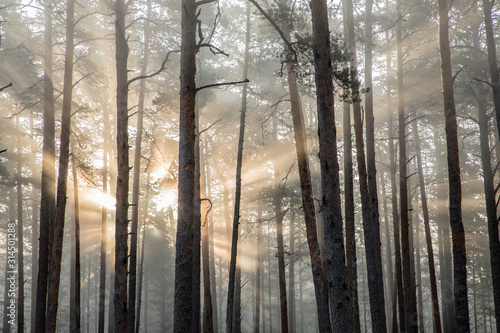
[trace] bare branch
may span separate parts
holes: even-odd
[[[244,79],[246,80],[230,82],[220,83],[211,84],[203,86],[200,87],[196,89],[196,93],[197,92],[203,89],[209,88],[222,86],[229,85],[233,85],[251,82],[247,79]]]
[[[170,55],[170,54],[175,53],[180,53],[180,50],[172,50],[167,53],[167,54],[161,65],[160,69],[153,73],[147,75],[143,75],[136,77],[132,79],[127,82],[127,85],[129,85],[138,80],[144,79],[151,78],[159,74],[167,68],[165,66],[167,62]]]
[[[488,82],[477,78],[473,78],[473,80],[484,83],[491,87],[492,88],[494,88],[492,84]]]
[[[216,121],[210,125],[206,128],[199,132],[199,136],[201,136],[201,134],[207,131],[216,124],[221,121],[223,120],[221,119],[220,119]]]
[[[269,22],[275,28],[282,38],[288,47],[289,50],[293,55],[294,60],[296,63],[297,59],[297,55],[291,43],[286,37],[283,32],[277,24],[255,0],[247,0],[250,2],[254,5]]]
[[[208,47],[210,50],[214,55],[221,54],[225,55],[225,56],[229,57],[229,54],[226,53],[217,47],[209,43],[202,43],[197,45],[198,49],[199,49],[202,47]]]
[[[13,86],[12,82],[7,85],[1,88],[0,87],[0,92],[8,88],[9,87]]]

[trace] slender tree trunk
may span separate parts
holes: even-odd
[[[53,226],[52,222],[55,214],[55,149],[54,142],[55,130],[54,107],[54,100],[52,76],[53,69],[52,38],[52,1],[46,0],[44,3],[45,23],[44,40],[44,99],[43,130],[43,154],[41,188],[40,223],[39,259],[37,279],[36,311],[35,328],[35,333],[43,333],[45,329],[46,317],[46,307],[48,271],[50,247],[53,230]]]
[[[353,333],[360,333],[361,329],[359,314],[359,302],[357,278],[357,266],[356,243],[354,191],[352,151],[352,144],[351,115],[349,102],[343,101],[343,131],[344,153],[344,208],[346,231],[346,254],[348,283],[351,299],[351,313],[353,320]],[[349,29],[353,28],[351,20],[348,27],[347,21],[349,8],[352,8],[352,2],[343,1],[343,13],[345,18],[344,23],[344,33],[347,37],[349,33],[349,41],[351,42],[351,34],[354,32]],[[355,46],[355,44],[348,43],[350,47]],[[351,68],[355,64],[351,64]],[[355,61],[353,56],[352,61]]]
[[[124,332],[128,331],[128,310],[127,294],[128,258],[128,216],[129,202],[128,198],[129,186],[129,153],[128,130],[128,100],[127,63],[129,50],[125,28],[125,24],[127,8],[124,0],[116,0],[116,13],[115,30],[116,52],[117,94],[116,102],[117,108],[117,158],[118,170],[117,175],[116,198],[115,237],[115,262],[114,291],[114,327],[115,331]]]
[[[213,316],[213,328],[214,332],[218,332],[218,317],[219,319],[218,313],[217,290],[216,269],[215,264],[215,260],[214,237],[215,237],[214,226],[215,222],[212,218],[208,218],[211,223],[209,225],[209,247],[210,269],[211,294],[212,298]],[[211,178],[210,167],[207,159],[206,168],[206,175],[207,197],[212,199],[211,182]],[[209,146],[205,145],[205,150],[208,156],[208,147]]]
[[[24,333],[24,250],[23,227],[23,197],[22,182],[23,178],[22,173],[21,138],[20,135],[18,136],[17,155],[17,175],[16,179],[17,191],[17,260],[17,285],[18,289],[17,300],[17,329],[19,333]],[[17,128],[19,134],[20,129],[19,115],[17,118]]]
[[[80,319],[81,317],[81,287],[80,283],[81,279],[80,268],[80,232],[78,187],[77,174],[77,166],[75,156],[74,139],[71,144],[71,159],[73,183],[73,192],[74,196],[73,203],[73,222],[71,234],[71,257],[70,298],[70,331],[77,333],[81,332],[81,323]]]
[[[234,303],[233,316],[233,326],[232,333],[241,333],[241,290],[242,286],[241,281],[241,256],[237,258],[236,266],[235,281]],[[241,253],[241,242],[238,242],[238,253]],[[241,231],[239,236],[241,236]]]
[[[483,179],[485,195],[485,200],[487,216],[489,243],[491,271],[493,290],[493,295],[497,332],[500,332],[500,245],[498,229],[498,224],[499,220],[497,214],[496,197],[495,193],[494,178],[491,165],[491,157],[488,136],[488,119],[486,109],[483,105],[478,105],[478,111],[479,115],[478,120],[480,131],[480,140],[481,158],[483,173]]]
[[[196,71],[196,53],[197,49],[196,40],[197,19],[196,14],[196,4],[194,0],[182,0],[182,25],[180,93],[179,166],[178,205],[178,219],[176,241],[175,282],[174,317],[174,333],[185,333],[191,331],[193,318],[192,314],[193,294],[193,262],[194,240],[194,229],[196,221],[196,216],[193,208],[199,199],[195,195],[195,146],[196,136],[195,125],[196,121],[195,108],[196,85],[195,81]]]
[[[128,327],[129,333],[134,333],[135,329],[136,312],[137,276],[137,259],[139,212],[140,179],[141,171],[141,163],[142,141],[145,96],[146,88],[146,80],[140,80],[140,87],[137,114],[137,130],[135,144],[134,163],[133,167],[132,204],[130,243],[129,273],[128,288]],[[143,61],[141,71],[141,75],[146,75],[149,61],[149,44],[150,36],[149,19],[151,15],[152,7],[151,1],[147,1],[147,18],[144,22],[144,46]]]
[[[416,152],[418,173],[419,179],[420,195],[421,199],[425,233],[428,258],[432,305],[432,313],[434,332],[437,333],[441,333],[441,325],[437,287],[432,241],[432,237],[430,227],[430,222],[425,185],[423,170],[422,153],[421,154],[420,139],[418,129],[417,121],[412,122]]]
[[[257,228],[256,245],[256,262],[257,270],[256,268],[255,286],[256,296],[253,325],[253,333],[260,333],[260,325],[261,293],[262,295],[261,287],[262,265],[262,257],[261,253],[262,241],[262,209],[260,203],[258,206]]]
[[[241,178],[243,154],[243,147],[245,128],[246,105],[247,91],[247,83],[243,83],[243,87],[242,106],[240,116],[240,121],[239,136],[237,156],[236,180],[233,223],[231,249],[231,255],[229,273],[228,292],[226,314],[226,333],[231,333],[233,330],[233,325],[237,325],[233,321],[233,313],[235,306],[234,302],[236,274],[238,241],[239,231],[240,204],[241,192]],[[250,11],[247,3],[247,13],[245,47],[245,52],[243,72],[244,79],[247,78],[249,58],[250,28]]]
[[[201,230],[202,252],[203,280],[204,293],[203,320],[203,333],[210,333],[214,332],[212,295],[211,291],[210,270],[210,251],[209,246],[210,242],[209,229],[209,225],[212,221],[208,217],[209,213],[208,209],[210,208],[207,200],[202,201],[201,218]],[[207,186],[204,158],[204,152],[200,151],[199,155],[200,175],[200,196],[202,200],[207,198],[206,190]]]
[[[100,252],[99,290],[98,317],[98,333],[104,333],[105,321],[105,303],[106,269],[106,255],[107,251],[106,247],[107,241],[107,209],[104,203],[101,207],[101,229]],[[108,191],[107,187],[108,183],[108,134],[109,129],[107,112],[104,109],[103,116],[103,163],[102,176],[103,180],[102,187],[102,192],[103,196],[106,196]]]
[[[294,66],[292,62],[287,62],[286,66],[292,118],[297,159],[302,198],[302,204],[304,215],[308,245],[311,259],[311,266],[315,291],[319,325],[322,332],[331,331],[328,307],[328,298],[325,273],[322,263],[318,236],[317,223],[313,194],[312,183],[307,150],[307,140],[306,136],[302,109],[295,70]],[[289,42],[291,41],[291,37],[288,25],[284,25],[282,29]]]
[[[449,39],[449,30],[448,5],[446,0],[438,0],[439,18],[439,33],[444,109],[446,135],[448,164],[449,190],[449,202],[450,224],[452,231],[453,257],[454,277],[454,292],[456,328],[458,333],[470,331],[468,302],[467,291],[467,282],[465,233],[462,218],[462,210],[461,203],[462,199],[461,188],[461,183],[457,123],[454,96],[453,77],[451,63],[451,55]]]
[[[395,314],[396,304],[394,304],[395,294],[396,289],[394,282],[394,274],[391,242],[389,222],[388,213],[387,201],[387,197],[385,194],[385,186],[382,185],[383,208],[384,212],[385,237],[386,247],[387,267],[386,271],[387,283],[387,287],[386,291],[388,303],[386,309],[388,315],[387,320],[388,331],[392,330],[393,332],[397,331],[397,321],[396,319],[395,331],[393,325],[393,320],[392,316]],[[380,173],[379,184],[385,184],[385,178],[382,173]]]
[[[403,59],[402,40],[402,20],[398,20],[397,27],[397,69],[398,75],[397,79],[398,103],[398,119],[399,135],[398,139],[399,147],[399,178],[401,235],[402,264],[403,280],[405,317],[404,315],[405,327],[405,332],[414,333],[418,332],[418,323],[416,297],[416,291],[413,284],[411,256],[410,239],[410,233],[408,209],[407,167],[406,146],[406,121],[404,103]],[[397,1],[397,17],[401,17],[401,0]]]
[[[31,257],[31,299],[30,314],[31,312],[30,321],[31,321],[30,326],[31,327],[30,332],[35,332],[36,305],[37,278],[38,270],[38,261],[37,250],[36,245],[38,241],[38,210],[37,201],[35,200],[36,194],[35,185],[32,188],[32,229],[31,242],[32,246]]]
[[[317,98],[318,128],[320,147],[320,158],[322,182],[322,193],[323,217],[325,230],[325,251],[327,260],[327,274],[331,316],[335,320],[332,322],[333,332],[349,332],[352,327],[352,319],[350,315],[350,299],[347,284],[347,269],[345,261],[343,231],[343,224],[341,212],[340,187],[334,107],[332,73],[332,65],[326,0],[312,0],[310,4],[312,13],[314,52],[315,75]]]
[[[289,250],[290,253],[289,258],[289,293],[288,291],[289,299],[289,306],[288,304],[289,312],[289,329],[291,333],[295,333],[296,322],[295,299],[295,260],[296,256],[295,251],[295,232],[294,217],[295,215],[292,211],[292,216],[290,220],[290,224],[289,243],[290,241]]]
[[[495,40],[493,28],[492,11],[495,0],[483,0],[484,22],[485,24],[486,40],[491,81],[491,86],[493,95],[493,99],[495,112],[497,129],[499,136],[500,134],[500,78],[497,60]],[[500,313],[496,312],[496,318],[499,319],[499,314]]]
[[[196,137],[195,146],[195,197],[196,199],[193,208],[195,216],[194,232],[193,237],[194,241],[193,252],[193,285],[192,294],[193,292],[192,315],[193,318],[191,331],[196,333],[201,331],[201,291],[200,287],[201,283],[201,212],[200,185],[200,147],[199,124],[199,111],[196,107],[195,133]]]
[[[45,328],[45,332],[55,332],[56,328],[59,289],[61,269],[62,250],[64,231],[67,188],[67,179],[69,163],[69,154],[71,123],[71,110],[73,83],[73,56],[74,44],[73,40],[74,30],[74,0],[67,0],[66,37],[65,66],[64,74],[63,105],[61,127],[60,149],[58,183],[57,188],[57,200],[53,239],[51,243],[50,262],[49,268],[47,297],[47,316]]]
[[[423,302],[422,297],[423,299],[422,282],[421,266],[420,247],[421,249],[420,242],[419,213],[417,215],[416,222],[415,239],[415,248],[416,282],[418,298],[417,300],[418,314],[418,324],[421,332],[425,332],[424,320],[423,307]]]

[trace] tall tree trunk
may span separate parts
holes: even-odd
[[[343,101],[343,130],[344,152],[344,208],[346,231],[346,255],[348,283],[351,299],[351,313],[353,320],[353,333],[360,333],[361,329],[359,313],[359,302],[357,278],[357,265],[355,221],[354,187],[353,174],[352,145],[352,127],[350,104],[348,101]],[[352,15],[347,14],[352,8],[352,1],[344,1],[343,5],[344,25],[344,33],[349,39],[349,45],[351,48],[356,46],[352,42],[351,38],[353,26]],[[355,58],[352,57],[350,67],[354,67]],[[345,93],[349,93],[346,88]],[[349,26],[346,22],[349,21]]]
[[[116,100],[117,112],[117,172],[115,226],[115,249],[114,304],[114,327],[115,331],[124,332],[128,331],[127,280],[128,274],[128,214],[129,202],[128,198],[129,190],[129,171],[128,102],[127,62],[129,50],[125,28],[125,23],[127,11],[127,7],[124,0],[116,0],[116,5],[115,9],[116,13],[115,30],[116,52],[117,94]]]
[[[396,177],[397,168],[396,163],[396,153],[394,145],[394,141],[395,135],[394,131],[393,106],[391,92],[392,91],[390,82],[391,82],[393,76],[391,62],[391,55],[389,51],[386,56],[387,68],[387,88],[388,92],[387,97],[388,127],[390,169],[391,187],[392,216],[393,220],[394,240],[395,266],[395,274],[396,282],[395,286],[396,290],[397,298],[393,298],[392,331],[397,333],[398,327],[398,312],[399,314],[399,330],[403,333],[405,330],[405,323],[404,319],[405,315],[403,286],[401,253],[400,238],[400,220],[398,210],[397,188]],[[386,31],[386,38],[389,43],[389,35]]]
[[[24,250],[23,227],[23,208],[22,171],[21,138],[19,134],[17,141],[18,139],[17,152],[17,175],[16,179],[17,191],[17,276],[18,291],[17,300],[17,328],[19,333],[24,333]],[[17,127],[18,133],[20,133],[20,126],[19,115],[17,118]]]
[[[281,202],[282,198],[282,190],[280,187],[280,174],[277,168],[278,161],[275,160],[273,164],[274,174],[274,192],[273,199],[274,211],[276,219],[277,250],[276,256],[278,260],[278,275],[279,297],[281,332],[286,333],[288,332],[288,309],[286,289],[285,255],[284,251],[283,236],[283,218],[287,211],[282,211],[282,206]],[[277,121],[273,120],[273,138],[274,142],[278,142],[277,133]]]
[[[485,200],[487,217],[489,244],[491,271],[493,290],[493,295],[497,332],[500,332],[500,244],[498,230],[498,224],[499,220],[497,214],[496,197],[495,193],[494,178],[491,165],[491,157],[488,136],[488,118],[485,107],[479,101],[478,110],[479,115],[478,121],[480,132],[480,140],[481,158],[483,173],[483,179],[485,195]]]
[[[193,291],[193,273],[194,227],[197,222],[193,207],[199,199],[195,195],[195,146],[196,136],[195,125],[196,121],[195,110],[196,85],[195,81],[196,71],[196,53],[197,49],[196,40],[197,19],[196,14],[196,4],[194,0],[182,0],[182,26],[180,91],[179,164],[178,203],[178,217],[176,241],[175,280],[174,319],[174,333],[185,333],[191,331],[192,321],[197,319],[192,317]]]
[[[211,222],[208,216],[209,214],[208,200],[204,200],[202,203],[201,216],[201,230],[202,252],[203,280],[204,293],[203,320],[203,333],[210,333],[214,332],[213,314],[213,310],[210,275],[210,252],[209,245],[210,241],[209,232],[209,224]],[[207,184],[204,159],[204,151],[200,150],[199,154],[200,176],[200,199],[207,199]]]
[[[193,251],[193,268],[192,272],[193,276],[193,285],[192,294],[193,292],[192,315],[193,318],[191,332],[201,332],[201,291],[200,287],[201,283],[201,214],[200,185],[200,147],[199,124],[199,111],[196,107],[195,133],[196,137],[195,146],[195,202],[193,206],[195,217],[194,231],[193,238],[194,242]]]
[[[333,332],[347,332],[351,330],[352,324],[352,319],[350,315],[350,299],[347,284],[347,269],[345,261],[343,231],[343,224],[341,212],[340,187],[334,107],[332,72],[332,65],[327,5],[325,0],[312,0],[310,4],[312,13],[316,91],[317,95],[318,126],[321,172],[323,216],[325,233],[325,251],[327,260],[327,274]]]
[[[143,233],[141,247],[141,255],[139,265],[138,277],[137,294],[137,307],[136,312],[135,331],[139,332],[141,320],[142,294],[143,286],[144,265],[145,255],[146,228],[144,225],[143,229]],[[143,226],[145,223],[146,218],[148,215],[149,190],[150,188],[150,175],[148,170],[146,188],[145,203],[143,207],[143,218],[142,216]]]
[[[311,175],[307,150],[307,139],[305,131],[302,108],[295,70],[295,65],[291,62],[287,62],[286,66],[287,74],[287,80],[289,92],[295,143],[302,199],[302,206],[304,213],[304,217],[306,228],[307,239],[311,261],[311,267],[315,292],[319,326],[322,332],[331,331],[328,307],[328,298],[325,272],[322,263],[318,235],[316,213],[314,203]],[[282,29],[286,38],[291,41],[289,26],[285,24]],[[287,56],[291,57],[290,50],[287,49]]]
[[[437,333],[441,333],[441,324],[439,308],[439,304],[435,269],[433,248],[432,245],[432,237],[430,227],[430,222],[425,185],[423,170],[422,153],[421,154],[420,140],[417,121],[413,121],[412,125],[413,127],[414,141],[416,150],[417,164],[419,180],[420,194],[422,206],[422,210],[424,221],[424,225],[428,258],[429,272],[432,303],[432,312],[434,332]]]
[[[455,314],[456,328],[459,333],[470,331],[468,302],[467,291],[466,249],[464,228],[462,220],[462,210],[461,203],[462,199],[461,188],[461,182],[457,124],[455,104],[449,35],[448,5],[446,0],[438,0],[439,18],[439,35],[444,109],[447,149],[449,188],[449,200],[450,225],[452,230],[454,285]]]
[[[37,276],[38,272],[38,260],[36,244],[37,244],[39,231],[38,230],[38,207],[36,199],[35,201],[36,192],[35,185],[32,188],[32,229],[31,242],[32,246],[31,257],[31,289],[30,322],[31,320],[30,327],[31,327],[30,332],[35,332],[36,305]]]
[[[43,154],[41,188],[40,223],[39,259],[37,279],[36,306],[35,333],[43,333],[45,329],[46,317],[46,307],[48,271],[50,247],[53,230],[53,226],[52,222],[55,214],[55,148],[54,144],[55,130],[54,107],[54,98],[52,76],[53,69],[52,36],[52,1],[46,0],[44,3],[45,23],[44,38],[44,106],[43,121]]]
[[[56,328],[59,288],[61,269],[62,249],[64,233],[65,215],[67,197],[67,179],[69,163],[69,154],[71,123],[71,112],[73,81],[73,62],[74,44],[73,40],[74,32],[74,12],[75,0],[67,0],[66,35],[65,67],[64,72],[63,103],[61,126],[60,148],[58,182],[57,187],[57,199],[53,238],[51,242],[50,260],[48,280],[47,301],[47,316],[45,328],[45,332],[55,332]]]
[[[416,219],[415,242],[416,242],[415,247],[416,285],[417,289],[417,293],[418,323],[421,332],[425,332],[424,319],[423,306],[423,302],[422,297],[423,299],[422,282],[421,266],[420,247],[421,249],[420,242],[419,213]]]
[[[79,209],[78,183],[77,178],[77,166],[75,156],[74,139],[71,144],[71,159],[73,183],[73,192],[74,196],[73,203],[73,222],[71,234],[71,259],[70,288],[70,331],[73,333],[79,333],[81,330],[81,282],[80,247],[80,232]]]
[[[232,333],[233,327],[236,323],[233,322],[233,313],[235,306],[234,302],[236,274],[238,241],[239,231],[240,204],[241,196],[241,178],[243,154],[243,146],[245,129],[245,125],[247,90],[247,83],[243,83],[242,106],[240,116],[240,123],[237,156],[236,179],[235,193],[231,248],[231,254],[229,272],[228,292],[226,314],[226,333]],[[247,13],[245,45],[245,51],[243,73],[243,79],[247,78],[249,59],[250,27],[250,13],[249,6],[247,3]]]
[[[100,252],[99,290],[98,317],[98,333],[104,333],[105,321],[105,312],[106,270],[107,236],[107,209],[104,203],[101,207],[101,229]],[[108,187],[108,130],[109,132],[108,115],[105,109],[103,112],[103,162],[102,177],[103,181],[102,186],[102,192],[103,196],[106,196],[108,192],[107,185]]]
[[[257,268],[256,271],[255,283],[256,281],[255,288],[256,296],[253,323],[253,333],[260,333],[260,324],[261,296],[262,292],[261,288],[262,270],[262,257],[261,253],[262,243],[262,210],[260,202],[258,205],[257,229],[256,246],[255,252],[256,258],[255,260]]]
[[[493,93],[493,99],[496,119],[497,131],[500,136],[500,77],[497,62],[495,39],[493,28],[492,14],[492,10],[495,0],[483,0],[484,21],[485,25],[486,41],[488,56],[488,60],[490,72],[492,93]],[[496,318],[499,319],[499,312],[496,312]]]
[[[389,222],[388,213],[387,201],[387,197],[385,194],[385,186],[382,186],[382,191],[384,216],[385,234],[387,265],[386,273],[387,281],[386,287],[387,287],[386,291],[388,303],[386,307],[387,315],[387,323],[388,329],[390,326],[389,332],[392,328],[393,333],[397,331],[397,317],[395,328],[393,325],[393,320],[392,316],[398,313],[395,313],[396,305],[394,301],[395,299],[395,292],[396,290],[394,282],[394,274],[391,242]],[[379,184],[385,184],[385,178],[382,173],[380,173]]]
[[[417,307],[416,300],[416,291],[414,287],[412,274],[413,270],[411,261],[410,232],[408,210],[407,166],[406,147],[406,123],[404,99],[403,63],[402,36],[402,20],[398,20],[397,25],[397,68],[398,114],[398,120],[399,134],[398,138],[399,148],[399,177],[401,236],[402,263],[404,298],[404,310],[405,332],[412,333],[416,333],[418,329]],[[397,1],[397,17],[401,17],[401,0]]]
[[[133,172],[132,197],[131,199],[132,205],[130,241],[129,275],[128,286],[128,327],[129,333],[134,333],[135,329],[136,311],[137,277],[137,259],[139,212],[140,179],[141,171],[141,163],[142,141],[144,110],[146,87],[146,80],[140,80],[140,85],[137,114],[137,129],[135,145]],[[147,18],[144,22],[144,42],[143,61],[141,71],[142,76],[146,75],[149,61],[149,50],[150,36],[149,19],[151,16],[152,7],[151,0],[147,1]]]
[[[215,262],[215,258],[214,239],[215,235],[214,226],[214,221],[212,218],[208,218],[211,223],[209,225],[209,249],[210,267],[211,297],[212,295],[213,328],[214,332],[218,332],[218,317],[219,319],[218,313],[217,290],[217,286]],[[206,166],[206,175],[207,197],[210,198],[212,197],[211,184],[211,178],[210,167],[207,159]],[[205,151],[209,157],[208,146],[205,144]]]
[[[366,162],[368,190],[368,195],[367,199],[370,208],[367,226],[364,228],[369,237],[365,237],[365,243],[367,260],[370,302],[371,309],[372,327],[373,332],[387,332],[387,327],[385,305],[382,260],[380,233],[378,198],[376,176],[374,120],[373,111],[372,57],[372,51],[373,47],[372,38],[372,14],[373,0],[366,0],[365,28],[365,83],[369,89],[365,96],[366,138]],[[356,140],[356,146],[358,146],[358,140]],[[362,135],[359,141],[362,142]]]
[[[289,244],[289,253],[290,251],[289,260],[289,289],[288,293],[289,297],[289,306],[288,304],[289,312],[289,327],[290,333],[295,333],[296,322],[295,299],[295,260],[296,256],[295,251],[295,230],[294,219],[295,215],[292,211],[292,216],[290,220]]]

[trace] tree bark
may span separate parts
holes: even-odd
[[[457,332],[470,332],[468,301],[467,292],[467,273],[466,266],[467,262],[464,226],[462,220],[462,212],[461,201],[462,201],[458,138],[457,123],[454,97],[454,93],[449,36],[448,4],[446,0],[438,0],[439,20],[439,35],[442,81],[447,150],[449,188],[449,202],[450,224],[452,232],[454,284],[455,318]]]
[[[195,197],[195,144],[196,138],[195,125],[196,121],[195,108],[196,85],[195,81],[196,71],[196,30],[197,26],[196,9],[196,4],[194,0],[182,0],[182,26],[180,90],[179,165],[178,204],[178,217],[176,241],[175,280],[174,319],[174,333],[185,333],[191,331],[192,317],[193,293],[192,295],[193,277],[194,226],[197,222],[193,208],[199,198]]]
[[[415,243],[415,257],[416,279],[417,297],[418,319],[418,324],[421,332],[425,331],[424,321],[423,304],[422,276],[421,272],[420,241],[419,215],[420,214],[415,214],[417,215],[416,221],[415,238],[416,245]]]
[[[311,0],[310,5],[312,14],[315,74],[318,118],[318,129],[320,148],[320,158],[322,182],[322,192],[323,218],[325,226],[325,246],[327,269],[328,288],[330,299],[330,305],[333,332],[350,332],[352,325],[352,319],[350,315],[350,299],[347,284],[347,270],[344,252],[343,225],[341,210],[340,187],[334,107],[332,73],[332,64],[326,0]]]
[[[50,247],[53,230],[53,220],[55,212],[55,147],[54,143],[55,131],[54,106],[54,98],[52,76],[53,69],[52,38],[52,1],[46,0],[44,3],[45,23],[44,38],[44,87],[43,140],[43,154],[41,188],[40,223],[39,259],[37,279],[36,306],[35,333],[43,333],[45,329],[46,317],[46,308],[48,271]]]
[[[295,250],[295,232],[294,217],[295,215],[292,211],[292,216],[290,220],[289,244],[289,289],[288,293],[289,297],[289,303],[288,307],[289,311],[289,329],[290,333],[294,333],[296,325],[295,296],[295,261],[296,257]]]
[[[480,138],[481,160],[483,172],[483,179],[485,195],[485,199],[487,218],[489,243],[491,272],[493,291],[493,295],[497,333],[500,332],[500,244],[498,230],[498,224],[499,220],[497,214],[496,197],[495,193],[494,178],[491,165],[491,158],[488,135],[489,129],[488,122],[488,118],[485,107],[478,100],[478,121],[480,132]]]
[[[129,333],[135,333],[137,281],[137,259],[139,212],[139,201],[140,187],[141,165],[142,139],[143,127],[144,110],[146,86],[146,80],[142,79],[140,82],[137,116],[137,130],[135,142],[133,173],[132,196],[131,200],[133,204],[132,207],[131,221],[130,242],[129,274],[128,287],[128,327]],[[144,22],[144,42],[143,61],[141,71],[142,76],[146,75],[149,61],[149,51],[150,35],[149,20],[151,16],[152,7],[151,0],[147,1],[147,18]]]
[[[64,232],[66,201],[67,201],[67,179],[69,163],[69,152],[71,125],[71,112],[73,81],[73,56],[74,44],[73,40],[74,32],[74,0],[67,0],[66,35],[65,67],[64,72],[63,105],[61,124],[59,167],[57,191],[57,200],[53,236],[51,243],[47,298],[47,317],[45,327],[45,332],[55,332],[56,328],[59,290],[61,269],[62,249]]]
[[[71,256],[70,291],[70,332],[75,333],[79,333],[81,330],[81,282],[80,247],[80,232],[79,209],[78,183],[77,176],[77,166],[75,156],[74,139],[71,144],[71,159],[73,183],[73,193],[74,197],[73,202],[73,222],[71,234]]]
[[[410,239],[410,233],[408,209],[407,167],[406,144],[406,123],[404,99],[403,63],[402,36],[402,20],[398,20],[397,25],[397,68],[398,114],[398,120],[399,134],[398,138],[399,148],[399,177],[401,236],[402,264],[405,314],[404,318],[405,324],[405,332],[414,333],[418,332],[418,324],[416,294],[416,290],[414,287],[414,277],[412,277],[413,268],[412,270]],[[401,17],[401,0],[397,1],[397,17]]]
[[[422,153],[421,154],[420,139],[418,129],[417,120],[412,122],[416,153],[419,181],[420,193],[424,223],[429,269],[429,274],[431,291],[432,305],[432,313],[434,332],[437,333],[441,333],[441,324],[437,286],[432,241],[432,237],[430,227],[430,222],[425,185],[423,170]]]
[[[233,333],[233,325],[237,325],[233,321],[233,313],[235,306],[234,302],[236,274],[238,241],[239,231],[240,203],[241,197],[241,178],[243,154],[243,146],[245,129],[245,125],[247,90],[247,83],[243,84],[242,106],[240,116],[240,123],[237,156],[236,179],[233,222],[231,248],[231,254],[229,272],[228,292],[226,314],[226,333]],[[247,13],[244,62],[243,73],[243,79],[247,78],[249,58],[250,26],[250,11],[247,3]]]
[[[129,190],[129,170],[128,101],[127,63],[129,50],[125,28],[125,24],[127,8],[124,0],[116,0],[116,13],[115,30],[116,52],[117,94],[116,100],[117,110],[117,160],[118,170],[117,174],[116,195],[115,238],[115,245],[114,308],[114,330],[118,332],[128,332],[128,308],[127,295],[128,259],[128,216],[129,202],[128,198]]]

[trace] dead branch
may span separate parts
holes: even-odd
[[[13,86],[12,82],[7,85],[1,88],[0,87],[0,92],[8,88],[9,87]]]
[[[128,86],[134,82],[138,80],[146,79],[151,78],[159,74],[167,68],[165,67],[170,55],[173,53],[180,53],[180,50],[172,50],[167,53],[165,58],[162,63],[160,69],[159,68],[156,72],[146,75],[142,75],[134,78],[128,81],[127,84]]]
[[[247,79],[244,79],[246,80],[230,82],[220,83],[211,84],[199,87],[200,88],[196,88],[196,92],[197,92],[203,89],[216,87],[229,85],[233,85],[251,82]]]

